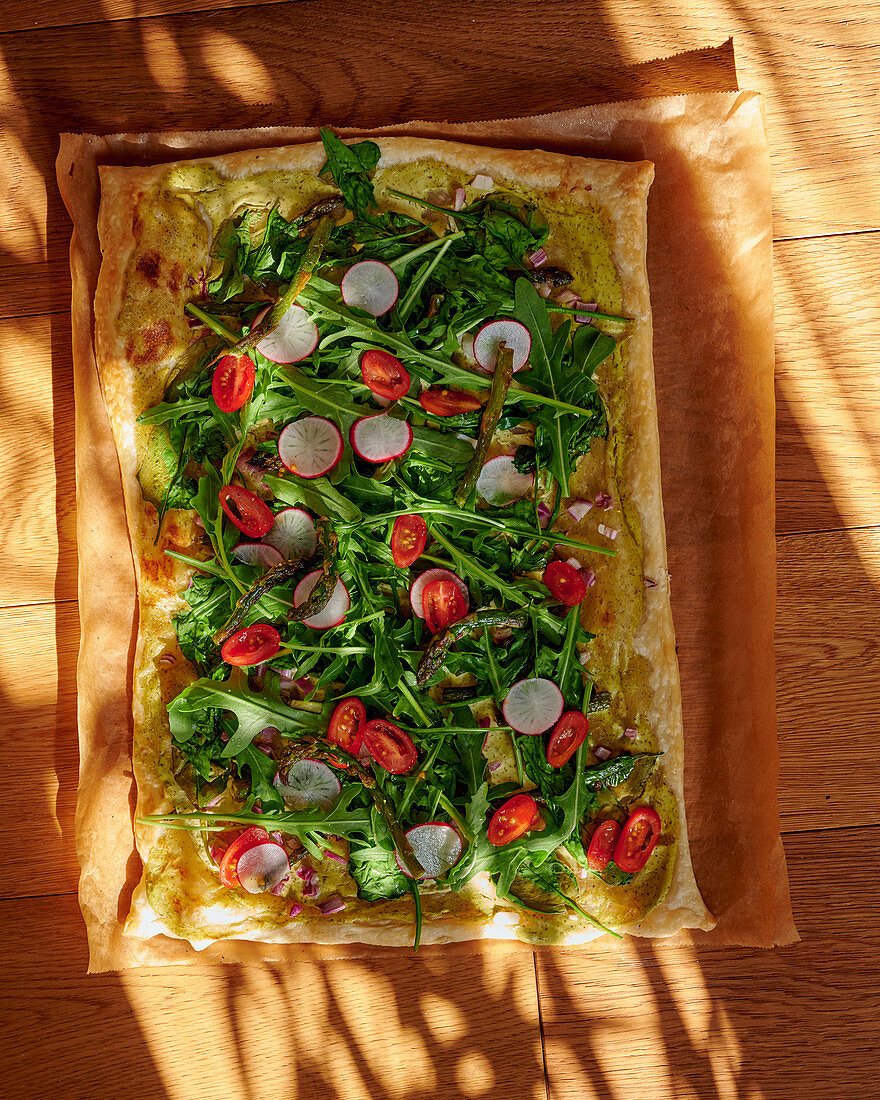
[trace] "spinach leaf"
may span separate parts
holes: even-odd
[[[329,171],[342,194],[346,207],[360,217],[369,221],[375,205],[375,192],[368,173],[375,169],[381,156],[381,151],[374,142],[364,141],[347,145],[328,129],[321,129],[320,133],[327,159],[319,174]]]
[[[353,849],[350,854],[350,872],[358,886],[358,896],[367,901],[375,901],[399,897],[407,891],[407,881],[396,860],[393,850],[382,846],[373,845]]]

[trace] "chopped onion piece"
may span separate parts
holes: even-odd
[[[604,510],[607,510],[611,508],[613,504],[613,499],[609,494],[603,491],[600,491],[595,498],[595,506]]]
[[[588,589],[594,586],[596,582],[596,576],[595,571],[590,567],[583,570],[581,575]]]
[[[550,509],[542,502],[539,502],[537,509],[537,514],[540,525],[542,529],[546,527],[552,513]]]
[[[593,754],[598,760],[603,762],[609,759],[613,754],[609,749],[603,746],[599,746],[593,749]]]
[[[612,541],[616,539],[619,533],[617,529],[600,523],[598,526],[598,533]]]
[[[328,858],[336,861],[344,865],[348,865],[348,860],[343,856],[331,850],[325,850],[324,853],[325,858]]]
[[[503,766],[501,761],[493,761],[488,764],[487,770],[491,773],[496,771]]]
[[[578,295],[569,288],[564,288],[556,294],[556,299],[559,304],[567,306],[572,306],[579,301]]]
[[[487,191],[491,191],[494,186],[494,181],[491,176],[484,174],[476,174],[470,182],[470,186],[476,190]]]
[[[582,500],[576,500],[566,507],[566,511],[576,522],[580,522],[588,512],[592,509],[593,505],[592,501]]]
[[[289,917],[293,918],[299,915],[303,910],[303,906],[296,902],[291,905],[289,912]]]
[[[634,728],[630,727],[624,730],[624,736],[631,740],[636,740],[638,737],[638,730]]]
[[[537,268],[545,264],[548,258],[546,252],[543,247],[525,256],[525,259],[532,267]]]
[[[289,880],[289,875],[288,875],[269,891],[272,895],[281,896],[284,892],[285,885]]]
[[[325,915],[336,913],[346,909],[346,903],[338,894],[334,894],[329,898],[318,905],[318,909]]]
[[[455,192],[453,207],[454,211],[460,211],[464,206],[466,197],[465,187],[458,187]]]
[[[535,284],[535,288],[540,297],[545,298],[549,298],[552,292],[551,284],[545,283]]]
[[[582,564],[576,557],[570,557],[566,559],[566,563],[572,566],[576,570],[581,571],[583,568]]]

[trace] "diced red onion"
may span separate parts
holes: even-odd
[[[599,760],[604,762],[610,758],[613,754],[609,749],[603,746],[599,746],[593,750],[593,755]]]
[[[551,511],[543,502],[539,502],[537,509],[537,514],[540,525],[542,529],[545,528],[551,516]]]
[[[198,277],[202,298],[207,299],[209,296],[206,275],[204,268],[200,268]]]
[[[297,916],[302,912],[303,908],[301,904],[294,902],[291,906],[289,911],[289,915],[292,919]]]
[[[526,261],[534,268],[538,268],[545,264],[548,258],[546,252],[543,247],[525,256]]]
[[[274,757],[273,756],[273,749],[271,745],[259,744],[255,746],[259,752],[260,751],[270,758]]]
[[[274,841],[280,845],[284,846],[284,834],[278,831],[269,832]]]
[[[262,814],[263,812],[262,807],[255,804],[251,808],[251,812],[258,814]]]
[[[308,883],[309,887],[317,887],[320,880],[318,874],[313,870],[309,878]]]
[[[493,761],[488,764],[488,772],[492,773],[496,771],[503,766],[501,761]]]
[[[348,860],[343,856],[330,850],[325,850],[324,855],[325,857],[336,861],[344,865],[348,865]]]
[[[587,567],[582,571],[581,576],[585,583],[587,588],[590,588],[594,586],[596,582],[596,574],[592,567]]]
[[[280,732],[275,726],[269,726],[261,730],[257,737],[257,741],[262,744],[269,744],[273,743],[276,734]]]
[[[480,728],[489,729],[491,726],[491,720],[487,717],[482,717],[478,719],[478,725]]]
[[[317,882],[313,885],[310,881],[304,885],[303,892],[303,897],[309,899],[317,897],[318,891],[318,886]]]
[[[601,490],[597,495],[594,502],[596,507],[605,510],[612,508],[613,500],[609,494]]]
[[[566,511],[576,522],[580,522],[588,512],[592,509],[593,505],[592,501],[582,500],[576,500],[566,507]]]
[[[204,809],[213,809],[217,807],[222,800],[224,796],[225,792],[221,792],[213,798],[205,805]]]
[[[636,740],[638,737],[638,730],[634,728],[630,727],[624,730],[624,736],[631,740]]]
[[[573,308],[591,312],[595,312],[597,308],[597,303],[585,303],[579,299],[573,304]],[[576,322],[583,324],[588,324],[592,322],[592,317],[582,314],[576,314],[574,318]]]
[[[565,288],[556,293],[556,301],[560,304],[566,306],[572,306],[579,301],[578,295],[569,288]]]
[[[313,872],[312,867],[306,862],[295,867],[294,871],[299,878],[305,882],[309,880]]]
[[[549,283],[544,282],[542,283],[534,284],[536,290],[540,297],[547,299],[549,298],[552,292],[552,288]]]
[[[338,894],[335,894],[317,906],[323,915],[330,915],[342,911],[346,909],[346,904]]]
[[[582,666],[587,666],[590,662],[591,658],[591,654],[589,650],[587,650],[580,653],[579,661]]]
[[[176,655],[169,653],[164,653],[159,660],[159,664],[164,667],[170,667],[176,664]]]
[[[289,875],[284,877],[284,879],[271,889],[270,893],[277,896],[281,896],[284,892],[285,886],[289,880]]]
[[[458,187],[455,192],[453,204],[453,209],[456,211],[460,211],[464,206],[466,198],[465,187]]]
[[[582,563],[578,559],[574,557],[570,557],[566,559],[566,564],[570,565],[575,569],[579,571],[583,569]]]
[[[616,539],[619,533],[617,529],[600,523],[598,526],[598,533],[612,541]]]
[[[484,174],[476,174],[470,182],[470,186],[476,190],[489,191],[494,187],[494,181],[491,176]]]

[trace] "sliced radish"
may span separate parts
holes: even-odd
[[[399,283],[394,271],[385,263],[375,260],[364,260],[350,267],[341,281],[342,298],[347,306],[360,308],[375,317],[383,315],[393,307],[399,296]]]
[[[344,619],[351,605],[349,592],[341,580],[337,580],[335,588],[327,605],[319,612],[303,620],[304,625],[316,629],[323,630],[339,625]],[[294,606],[299,607],[307,600],[322,575],[322,570],[318,569],[306,575],[298,584],[294,593]]]
[[[259,893],[270,892],[288,877],[290,872],[289,858],[283,846],[274,842],[263,842],[255,845],[244,852],[238,859],[237,872],[240,884],[246,891],[254,894]]]
[[[411,586],[409,595],[413,613],[421,619],[425,618],[422,602],[422,598],[425,587],[432,582],[439,580],[450,580],[460,589],[465,602],[465,608],[469,608],[469,591],[464,581],[454,573],[448,570],[440,568],[432,568],[416,577]]]
[[[491,505],[497,507],[505,507],[527,494],[534,484],[534,474],[524,474],[517,470],[512,456],[502,455],[488,461],[483,465],[476,483],[477,492]]]
[[[518,681],[511,688],[501,706],[505,720],[516,732],[537,736],[555,725],[563,713],[564,707],[564,699],[561,691],[553,682],[545,678],[535,677]]]
[[[499,345],[503,343],[513,351],[513,370],[518,371],[524,367],[528,359],[531,347],[531,337],[528,329],[521,323],[511,319],[500,319],[485,324],[477,333],[474,339],[474,358],[484,370],[494,372],[497,359]]]
[[[274,525],[263,538],[263,543],[280,552],[283,559],[294,560],[309,558],[315,553],[317,540],[314,521],[310,515],[300,508],[290,507],[276,514]]]
[[[298,362],[308,357],[316,348],[319,337],[318,329],[305,309],[295,304],[288,308],[275,328],[256,345],[257,351],[271,361],[283,364]]]
[[[273,781],[285,803],[294,809],[302,809],[308,807],[328,808],[341,791],[340,781],[328,765],[320,761],[308,758],[294,761],[285,769],[279,770]]]
[[[272,568],[283,560],[281,553],[274,546],[253,542],[244,542],[237,545],[232,552],[233,559],[246,565],[266,569]]]
[[[405,834],[410,843],[416,858],[424,870],[421,879],[432,879],[440,877],[457,864],[461,857],[463,845],[459,833],[450,825],[444,822],[432,822],[410,828]],[[397,864],[407,877],[413,877],[396,853]]]
[[[315,478],[325,474],[334,468],[342,456],[344,445],[341,433],[332,421],[317,415],[290,422],[281,432],[278,441],[278,452],[282,463],[291,472],[305,478]]]
[[[358,419],[353,425],[350,432],[351,445],[358,456],[372,463],[381,463],[401,456],[409,449],[413,438],[413,431],[407,421],[398,419],[381,414]]]

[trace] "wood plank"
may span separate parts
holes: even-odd
[[[0,610],[0,730],[0,784],[3,794],[5,843],[0,846],[0,897],[30,896],[75,890],[79,875],[73,836],[78,768],[75,670],[79,639],[77,606],[72,602]]]
[[[288,966],[167,968],[87,977],[84,933],[74,897],[0,902],[0,950],[7,1024],[0,1067],[6,1095],[34,1098],[56,1094],[61,1073],[65,1100],[112,1096],[124,1100],[191,1100],[195,1096],[231,1100],[276,1095],[302,1100],[436,1098],[515,1095],[526,1100],[544,1100],[545,1090],[533,955],[501,945],[456,945],[401,958],[377,951],[372,958],[322,960],[320,952],[304,946],[300,960]]]
[[[69,315],[58,314],[47,317],[29,317],[0,321],[0,340],[4,349],[4,368],[0,391],[0,428],[3,444],[0,454],[0,487],[7,520],[0,529],[0,606],[76,598],[77,563],[75,527],[74,437]]]
[[[774,250],[777,364],[777,531],[783,533],[880,524],[880,293],[875,274],[880,264],[880,233],[778,243]]]
[[[641,944],[624,951],[586,958],[574,949],[536,954],[551,1100],[631,1100],[695,1097],[819,1100],[863,1100],[867,1081],[874,1079],[876,1050],[880,1037],[880,942],[876,918],[880,910],[880,888],[873,870],[880,855],[880,829],[860,829],[786,837],[795,914],[804,938],[799,946],[762,952],[738,948],[665,948],[660,944]]]
[[[779,737],[781,758],[780,807],[784,830],[814,829],[823,825],[880,823],[880,760],[876,749],[880,736],[880,650],[875,639],[880,618],[880,529],[869,529],[779,538],[779,587],[776,635]]]
[[[59,0],[50,4],[35,5],[27,0],[6,0],[0,27],[0,33],[84,24],[104,23],[130,19],[172,15],[184,12],[207,12],[244,8],[275,3],[294,2],[304,4],[314,0],[188,0],[185,4],[178,0],[103,0],[98,13],[94,0]]]
[[[370,0],[349,0],[342,20],[334,0],[315,0],[307,4],[270,4],[214,13],[209,21],[198,11],[145,20],[121,19],[103,24],[100,35],[91,24],[8,35],[0,75],[0,98],[6,122],[0,173],[7,198],[0,222],[0,271],[31,294],[31,310],[61,307],[59,284],[28,279],[24,269],[44,259],[62,259],[69,229],[51,180],[59,130],[128,131],[263,125],[283,119],[373,125],[410,118],[475,120],[571,107],[574,87],[585,100],[600,96],[626,72],[626,87],[645,94],[630,65],[667,54],[722,43],[736,30],[740,83],[766,92],[774,166],[776,236],[791,237],[880,227],[880,183],[871,165],[878,143],[870,76],[880,66],[880,53],[869,18],[849,20],[846,6],[798,0],[766,21],[756,2],[733,17],[700,7],[683,16],[674,3],[627,0],[584,21],[581,6],[572,0],[554,3],[552,20],[545,3],[520,3],[513,23],[502,0],[468,6],[462,19],[448,0],[426,0],[414,14],[408,4],[375,6]],[[115,0],[110,13],[139,12],[131,0]],[[125,72],[126,96],[118,96],[119,72]],[[524,96],[523,73],[541,73],[527,83]],[[445,28],[438,44],[436,26]]]

